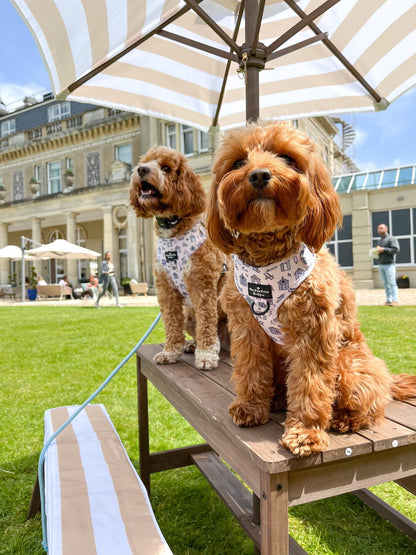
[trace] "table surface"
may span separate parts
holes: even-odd
[[[246,428],[236,426],[228,413],[228,407],[235,397],[235,392],[230,379],[232,368],[229,355],[223,354],[218,368],[208,372],[198,370],[193,366],[194,356],[184,354],[177,363],[170,365],[154,365],[153,356],[161,350],[161,345],[145,345],[138,351],[143,373],[192,425],[215,451],[227,462],[256,494],[260,494],[259,471],[269,474],[292,473],[290,505],[365,487],[386,481],[415,474],[416,464],[416,398],[403,402],[394,401],[387,406],[385,422],[359,432],[342,434],[329,431],[330,443],[328,449],[319,454],[299,459],[278,443],[284,430],[285,411],[275,412],[267,424]],[[304,481],[299,478],[306,471],[315,477],[316,491],[305,491]],[[322,496],[317,490],[332,476],[334,480],[333,492],[329,486],[329,490]],[[352,471],[345,476],[345,463]],[[406,465],[400,463],[406,450]],[[373,472],[368,467],[375,467]]]

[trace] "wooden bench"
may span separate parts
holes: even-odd
[[[36,290],[37,288],[37,293],[39,297],[59,297],[61,301],[65,296],[69,295],[73,298],[72,292],[72,288],[68,286],[63,286],[54,284],[52,285],[37,285]]]
[[[138,351],[137,358],[139,430],[140,476],[149,490],[151,473],[195,464],[203,474],[254,543],[256,552],[265,555],[305,554],[305,551],[288,535],[288,507],[351,492],[410,537],[416,541],[416,524],[388,505],[365,488],[392,480],[416,495],[416,398],[403,402],[396,401],[388,404],[385,421],[374,427],[355,433],[341,434],[330,432],[330,446],[322,453],[299,459],[279,444],[286,415],[283,411],[273,413],[267,424],[246,428],[235,426],[228,412],[228,407],[235,398],[235,392],[230,379],[232,368],[230,357],[222,352],[219,367],[208,372],[195,369],[193,355],[183,354],[177,364],[155,365],[153,358],[161,349],[162,345],[144,345]],[[151,453],[149,448],[148,379],[205,440],[204,444]],[[242,479],[237,478],[229,467]]]
[[[46,452],[44,467],[46,524],[48,555],[96,554],[103,555],[165,555],[172,554],[157,524],[146,490],[128,456],[104,406],[98,404],[87,406],[54,440]],[[45,441],[77,410],[76,405],[46,410],[45,415]],[[40,509],[39,486],[36,482],[28,517],[32,517]]]
[[[148,287],[148,286],[146,282],[134,283],[129,283],[131,291],[133,295],[143,294],[147,297]]]

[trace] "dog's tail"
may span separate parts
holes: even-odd
[[[391,387],[391,392],[393,399],[401,401],[412,397],[416,397],[416,374],[415,376],[403,373],[401,374],[393,376],[393,381]]]

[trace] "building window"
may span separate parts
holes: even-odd
[[[52,105],[48,109],[48,121],[51,122],[55,121],[69,117],[71,113],[70,108],[70,102],[63,102],[61,103]]]
[[[88,187],[100,185],[100,156],[99,152],[89,152],[87,155],[87,185]]]
[[[115,148],[115,159],[119,160],[125,163],[129,164],[130,168],[132,165],[132,145],[130,144],[124,144],[122,145],[116,145]]]
[[[66,171],[68,169],[73,170],[74,167],[73,162],[73,158],[68,157],[66,158],[65,159],[65,167]]]
[[[168,124],[165,126],[166,138],[166,145],[171,148],[176,150],[176,124]]]
[[[43,167],[39,165],[35,165],[34,168],[34,176],[36,180],[39,184],[39,190],[37,194],[39,196],[43,194],[44,194],[44,181],[43,176],[44,174]]]
[[[380,238],[377,232],[377,228],[379,224],[384,223],[388,226],[389,234],[393,235],[398,240],[400,247],[400,251],[396,256],[396,263],[401,265],[416,264],[416,208],[410,209],[395,210],[374,212],[372,214],[372,238],[373,246],[376,245]],[[378,264],[377,260],[373,260],[374,265]]]
[[[181,134],[182,152],[186,155],[190,155],[194,153],[193,138],[193,129],[189,126],[185,125],[181,125]]]
[[[199,152],[207,152],[209,149],[209,134],[205,132],[201,131],[199,131],[198,136],[198,148]]]
[[[343,215],[343,225],[341,229],[337,229],[327,246],[329,250],[333,255],[340,266],[344,268],[353,268],[352,235],[352,215]]]
[[[119,260],[120,275],[120,279],[126,278],[128,277],[127,256],[127,228],[119,228],[118,231]]]
[[[15,133],[16,131],[16,124],[15,119],[11,119],[9,120],[3,121],[1,124],[1,136],[4,137]]]
[[[47,174],[48,194],[57,193],[61,191],[61,169],[60,162],[52,162],[47,164]]]

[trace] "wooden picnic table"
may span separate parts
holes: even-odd
[[[144,345],[139,350],[137,356],[140,470],[141,477],[149,492],[151,473],[195,464],[205,476],[254,543],[256,552],[268,555],[302,554],[306,552],[288,535],[288,507],[345,493],[352,492],[400,529],[416,541],[416,525],[365,488],[393,480],[416,495],[416,398],[405,402],[393,402],[388,405],[385,422],[369,429],[347,434],[330,433],[330,447],[322,453],[305,458],[297,458],[278,443],[283,433],[284,412],[275,412],[267,424],[246,428],[236,427],[228,413],[228,407],[236,395],[230,380],[232,368],[228,355],[223,356],[217,369],[207,372],[197,370],[193,364],[194,356],[184,354],[175,365],[155,365],[153,356],[162,349],[161,345]],[[205,440],[205,444],[155,453],[149,453],[147,379],[153,384]],[[244,482],[246,487],[224,463],[228,464]]]

